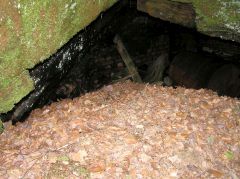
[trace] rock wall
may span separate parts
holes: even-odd
[[[138,9],[142,11],[146,12],[155,17],[157,17],[171,22],[180,24],[189,27],[196,27],[198,31],[211,36],[219,37],[223,39],[237,41],[235,42],[240,42],[240,14],[239,12],[240,8],[240,4],[239,0],[185,0],[138,0]]]
[[[114,4],[118,0],[79,0],[81,1],[57,0],[54,1],[48,0],[41,1],[35,0],[30,1],[26,0],[4,0],[0,2],[0,113],[6,112],[12,109],[15,103],[19,102],[22,98],[28,94],[34,89],[34,85],[31,79],[30,80],[28,69],[32,68],[37,64],[43,61],[53,54],[79,31],[87,26],[91,22],[96,19],[99,14]]]

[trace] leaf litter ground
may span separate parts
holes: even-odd
[[[197,90],[180,87],[176,89],[159,85],[137,84],[127,81],[106,86],[97,91],[89,93],[74,99],[65,99],[40,109],[35,109],[25,123],[18,123],[17,127],[11,126],[10,122],[5,124],[6,128],[0,139],[0,178],[232,178],[236,179],[240,177],[240,100],[228,97],[219,97],[212,91],[203,89]]]

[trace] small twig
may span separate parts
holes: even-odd
[[[33,168],[33,166],[37,163],[38,159],[44,156],[45,156],[50,152],[58,151],[59,150],[67,147],[71,145],[76,143],[77,142],[74,142],[67,144],[56,149],[50,149],[44,153],[32,160],[32,161],[36,160],[27,170],[24,174],[22,178],[22,179],[25,178],[25,177],[29,171]]]
[[[27,174],[33,167],[37,162],[39,158],[43,156],[43,154],[39,156],[32,160],[32,161],[37,160],[29,167],[31,168],[28,168],[26,172],[24,174],[22,178],[26,178],[25,177]],[[46,155],[45,153],[44,155]]]
[[[67,147],[71,145],[77,143],[75,142],[71,142],[73,143],[69,143],[56,149],[50,149],[51,152],[57,151]],[[50,152],[48,150],[48,152],[46,154]]]
[[[118,82],[126,81],[127,79],[132,78],[135,74],[136,73],[132,74],[131,74],[117,80],[114,80],[111,84]]]

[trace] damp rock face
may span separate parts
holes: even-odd
[[[122,3],[116,3],[116,5],[107,11],[102,13],[100,16],[86,27],[78,32],[78,33],[59,49],[47,59],[43,62],[36,65],[31,69],[29,69],[30,78],[33,80],[35,89],[24,97],[21,101],[15,104],[14,108],[6,113],[0,114],[0,117],[4,123],[9,120],[12,120],[13,124],[19,121],[23,122],[29,114],[31,110],[37,107],[41,107],[54,101],[59,97],[56,93],[56,89],[61,81],[66,77],[72,67],[77,65],[79,66],[79,70],[78,74],[82,75],[85,80],[87,76],[85,66],[88,63],[84,57],[90,49],[96,42],[101,41],[102,37],[106,36],[111,30],[110,22],[111,24],[115,24],[119,21],[112,21],[118,17],[119,17],[121,9],[126,6],[125,1]],[[81,90],[84,90],[88,88],[88,83],[90,80],[85,84],[84,82],[80,82]]]
[[[86,27],[91,22],[97,18],[100,13],[114,4],[118,0],[103,0],[99,1],[95,0],[70,1],[66,0],[60,0],[50,1],[52,0],[39,1],[35,0],[31,1],[23,0],[21,1],[13,0],[7,1],[0,1],[0,113],[4,113],[12,109],[15,103],[19,102],[22,98],[30,93],[35,88],[33,80],[30,78],[28,69],[32,68],[37,64],[42,62],[54,53],[74,36],[77,32]]]
[[[179,24],[189,27],[193,28],[197,28],[198,31],[208,35],[238,42],[240,42],[240,20],[239,22],[240,17],[239,13],[240,5],[239,1],[235,0],[231,1],[221,0],[163,0],[159,1],[153,0],[138,0],[138,9],[144,12],[148,13],[152,16],[168,21]]]

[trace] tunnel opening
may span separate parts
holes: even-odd
[[[206,88],[214,90],[220,95],[224,95],[240,98],[240,48],[239,43],[220,39],[216,37],[212,37],[199,33],[194,29],[188,28],[152,17],[145,13],[141,12],[136,9],[136,2],[130,0],[127,6],[122,10],[121,15],[118,19],[117,27],[112,27],[111,31],[104,36],[101,41],[96,41],[83,58],[77,59],[74,66],[59,84],[55,92],[55,99],[73,98],[90,91],[99,89],[105,85],[128,79],[132,80],[127,68],[116,47],[113,41],[114,35],[119,34],[125,46],[137,68],[138,72],[145,83],[160,83],[164,85],[175,87],[179,85],[189,88],[196,88],[194,89]],[[168,54],[167,65],[160,67],[156,67],[164,59],[159,58],[163,54]],[[155,74],[150,74],[153,70],[159,71],[164,74],[160,78]]]
[[[144,83],[157,83],[166,86],[171,86],[175,87],[179,85],[188,88],[196,88],[194,89],[206,88],[214,90],[220,95],[224,95],[240,98],[240,45],[237,43],[207,36],[200,33],[194,29],[188,28],[152,17],[147,14],[137,10],[135,1],[129,1],[123,5],[119,3],[112,8],[118,9],[121,5],[117,18],[113,18],[110,23],[100,30],[100,37],[90,42],[90,48],[86,49],[82,54],[71,52],[70,55],[73,60],[67,64],[65,69],[59,68],[66,71],[58,80],[52,79],[52,84],[44,89],[45,93],[41,95],[32,103],[24,103],[23,101],[29,99],[29,95],[17,104],[15,108],[6,114],[1,114],[2,120],[5,121],[12,120],[14,124],[19,121],[24,121],[33,108],[40,108],[53,102],[67,98],[74,98],[82,95],[88,92],[96,90],[106,85],[126,80],[132,80],[131,76],[113,41],[116,34],[120,36],[124,44]],[[45,64],[40,64],[33,69],[30,69],[30,74],[36,83],[38,78],[34,77],[37,68]],[[111,8],[104,17],[99,17],[94,23],[102,23],[104,19],[111,15]],[[60,61],[64,63],[65,56],[52,55]],[[79,36],[77,35],[70,39],[79,43]],[[71,44],[67,43],[62,49],[68,49]],[[167,59],[161,56],[166,53]],[[95,28],[99,28],[96,24]],[[61,62],[56,65],[61,65]],[[28,107],[28,110],[23,109]],[[62,51],[60,49],[57,53]],[[41,75],[45,74],[41,72]]]

